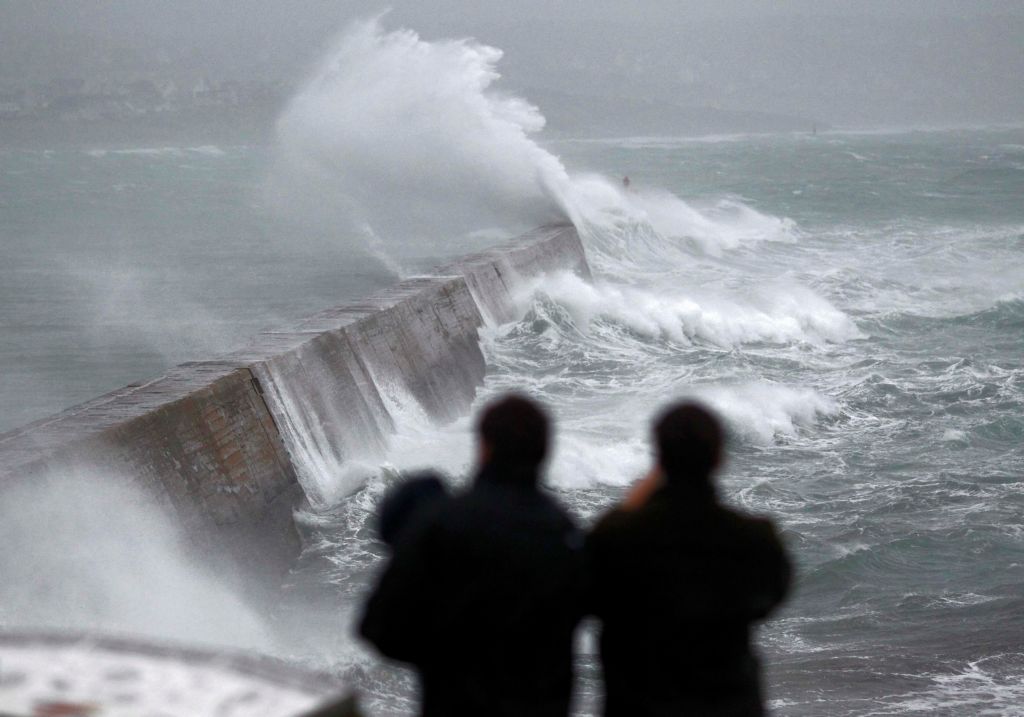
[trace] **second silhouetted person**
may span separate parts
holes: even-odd
[[[758,662],[751,649],[751,625],[766,616],[784,597],[790,577],[790,565],[771,522],[732,510],[718,501],[711,475],[721,460],[723,433],[717,419],[697,404],[680,404],[662,414],[653,428],[659,466],[625,500],[596,524],[587,543],[595,575],[593,609],[602,622],[600,646],[606,688],[605,717],[666,717],[670,715],[726,715],[747,717],[764,713]]]

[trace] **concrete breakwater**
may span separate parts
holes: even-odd
[[[477,332],[484,322],[501,323],[516,318],[515,296],[532,281],[548,271],[571,270],[588,277],[589,270],[579,237],[572,226],[541,227],[502,246],[441,266],[434,276],[409,279],[361,301],[327,309],[284,328],[259,334],[244,348],[226,356],[178,365],[161,377],[122,388],[0,436],[0,488],[22,482],[55,482],[96,475],[131,481],[173,514],[196,546],[279,575],[300,548],[291,513],[303,494],[315,505],[332,499],[320,478],[344,476],[346,463],[382,456],[394,424],[394,407],[411,400],[434,421],[449,421],[467,412],[486,370]]]

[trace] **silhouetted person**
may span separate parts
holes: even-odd
[[[770,521],[744,515],[719,503],[711,475],[722,459],[723,431],[716,417],[692,402],[671,406],[653,425],[658,467],[634,488],[622,505],[605,515],[589,535],[587,546],[594,575],[593,608],[602,623],[600,645],[606,691],[605,717],[640,717],[678,715],[760,715],[764,712],[757,659],[751,649],[751,628],[783,600],[790,580],[790,563]]]
[[[362,635],[387,656],[414,665],[420,678],[422,716],[563,717],[568,713],[571,683],[572,635],[580,617],[582,597],[582,537],[564,511],[539,489],[539,469],[548,449],[549,421],[536,403],[513,394],[487,406],[478,424],[480,466],[466,491],[416,511],[412,523],[400,530],[391,556],[367,604],[360,628]]]

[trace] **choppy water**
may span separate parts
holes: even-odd
[[[760,634],[772,702],[778,715],[959,714],[1012,713],[1024,695],[1024,130],[967,131],[719,138],[712,142],[651,138],[547,143],[569,168],[632,178],[624,204],[593,213],[584,235],[596,279],[591,287],[569,276],[551,276],[526,298],[526,317],[514,324],[487,330],[484,340],[490,371],[478,402],[509,388],[526,389],[552,407],[560,430],[549,477],[553,490],[584,522],[609,505],[647,465],[646,423],[668,398],[698,395],[722,412],[732,432],[731,459],[722,478],[729,501],[776,517],[799,566],[797,589],[785,609]],[[364,293],[394,276],[373,252],[302,229],[284,243],[257,190],[269,156],[259,147],[130,152],[9,150],[0,154],[3,399],[7,426],[181,360],[224,348],[259,326]],[[367,691],[380,715],[403,709],[410,687],[407,675],[375,664],[344,632],[380,554],[365,523],[392,474],[382,470],[363,489],[325,513],[305,516],[311,540],[288,593],[295,604],[319,600],[326,626],[294,652],[343,672]],[[463,476],[471,460],[470,420],[432,427],[408,407],[397,407],[401,432],[392,443],[387,467],[437,466]],[[581,661],[585,696],[597,690],[592,656]],[[437,249],[438,258],[482,240]],[[298,617],[282,611],[281,629]]]
[[[523,321],[491,331],[485,343],[491,369],[480,401],[508,388],[525,389],[546,401],[558,417],[559,436],[549,478],[557,494],[585,521],[605,507],[647,466],[646,424],[654,409],[672,397],[699,396],[723,412],[732,432],[731,458],[723,480],[730,502],[777,517],[799,566],[798,586],[787,607],[761,633],[772,703],[778,715],[1012,713],[1024,698],[1024,365],[1024,149],[1020,130],[726,139],[713,142],[646,140],[560,143],[552,147],[570,165],[630,176],[649,223],[634,224],[631,217],[594,227],[586,241],[598,277],[591,288],[567,276],[551,277],[537,290]],[[304,570],[310,579],[332,582],[352,601],[376,556],[363,523],[388,478],[380,478],[320,522]],[[437,430],[409,415],[389,457],[396,467],[437,465],[463,475],[472,456],[467,421]],[[352,673],[388,706],[400,690],[388,671],[364,673]],[[582,660],[586,700],[597,690],[592,658]],[[653,190],[655,186],[691,200],[689,210]]]

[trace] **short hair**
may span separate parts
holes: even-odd
[[[477,426],[478,434],[490,452],[490,462],[499,465],[515,465],[527,467],[536,467],[543,461],[547,453],[550,429],[550,422],[540,403],[519,394],[509,394],[489,404],[482,413]]]
[[[659,463],[670,483],[673,479],[682,480],[707,479],[721,461],[724,441],[724,431],[720,421],[712,412],[695,402],[681,402],[670,406],[661,413],[654,423],[653,430]]]

